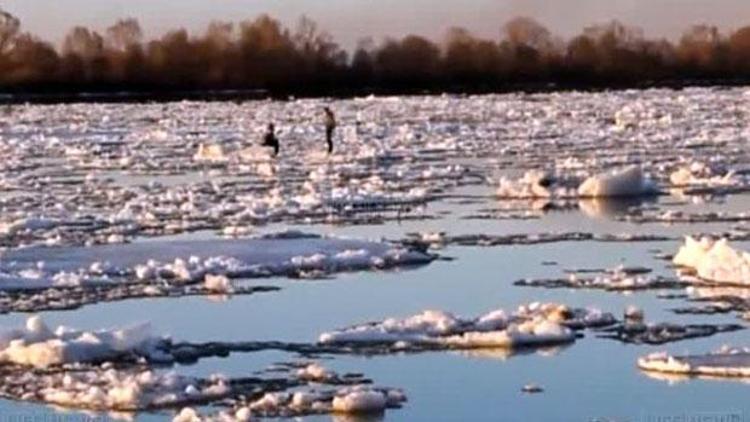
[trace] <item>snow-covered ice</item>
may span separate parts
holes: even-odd
[[[165,408],[172,408],[217,402],[228,397],[244,398],[248,392],[256,394],[269,390],[260,398],[236,409],[229,414],[249,416],[252,410],[266,416],[287,414],[289,410],[299,416],[324,413],[359,413],[382,412],[386,409],[400,406],[407,399],[401,390],[359,385],[370,381],[359,375],[341,375],[314,362],[303,365],[288,374],[288,378],[274,379],[248,378],[232,379],[219,375],[202,378],[181,375],[173,371],[160,371],[157,366],[174,363],[171,339],[154,336],[147,325],[112,330],[84,331],[62,326],[53,331],[37,316],[28,318],[25,328],[7,329],[0,334],[0,362],[4,365],[3,378],[0,382],[0,393],[5,397],[28,401],[36,401],[64,407],[98,410],[134,411]],[[308,384],[340,386],[335,391],[309,392],[298,391],[291,393],[276,391]],[[193,411],[183,409],[177,414],[177,419],[199,417]]]
[[[614,323],[613,315],[594,309],[571,309],[563,305],[552,303],[534,303],[521,306],[514,312],[510,313],[499,309],[473,319],[461,318],[445,311],[429,310],[403,319],[389,318],[382,321],[359,325],[321,334],[318,341],[323,344],[391,344],[399,348],[411,345],[464,349],[494,347],[512,348],[550,345],[573,342],[576,336],[574,329],[596,326],[604,326]]]
[[[582,182],[578,189],[578,195],[582,197],[591,197],[595,198],[606,197],[622,197],[635,196],[654,195],[658,193],[658,189],[652,181],[645,176],[642,169],[635,166],[631,166],[626,168],[592,176]]]
[[[728,171],[721,175],[718,170],[710,167],[704,163],[695,161],[684,165],[676,169],[670,174],[669,179],[672,186],[679,187],[708,186],[734,186],[746,184],[746,181],[739,175],[732,171]]]
[[[700,278],[711,282],[744,285],[750,283],[750,254],[733,248],[726,239],[713,240],[706,237],[699,239],[687,236],[684,243],[674,257],[673,264],[690,269]]]
[[[725,377],[750,377],[750,352],[746,349],[725,347],[715,352],[706,354],[677,356],[662,352],[658,352],[647,355],[638,359],[638,367],[646,371],[698,376]]]
[[[513,291],[526,301],[559,299],[561,294],[595,301],[619,290],[612,300],[636,304],[619,322],[609,313],[548,302],[466,318],[444,311],[431,311],[331,331],[310,343],[321,327],[310,327],[308,342],[275,340],[276,321],[269,315],[269,340],[218,338],[206,343],[157,337],[141,328],[101,330],[50,329],[34,316],[27,326],[3,332],[0,355],[6,369],[1,386],[3,397],[98,410],[170,408],[177,421],[258,419],[344,412],[378,412],[404,403],[404,393],[396,389],[359,385],[366,380],[340,375],[319,363],[306,361],[282,374],[282,379],[243,386],[243,374],[202,378],[179,374],[180,365],[208,358],[261,351],[296,354],[311,358],[445,349],[505,358],[525,346],[561,348],[586,334],[583,348],[601,336],[641,345],[724,333],[737,327],[712,321],[647,322],[662,301],[642,300],[658,294],[695,305],[695,320],[703,313],[748,315],[748,260],[739,241],[749,239],[746,194],[750,192],[746,88],[688,88],[677,90],[616,91],[486,95],[449,95],[337,99],[334,105],[339,123],[334,155],[325,154],[323,129],[316,118],[331,99],[227,102],[190,101],[135,104],[13,105],[0,119],[0,306],[0,313],[74,310],[82,305],[128,299],[219,295],[225,297],[283,289],[276,279],[259,286],[256,277],[324,278],[342,271],[381,271],[440,261],[427,269],[443,275],[441,265],[462,271],[477,246],[504,268],[490,276],[505,290],[515,278],[519,285],[601,289],[605,292]],[[524,252],[537,261],[609,270],[576,272],[555,278],[548,265],[520,275],[514,262],[503,261],[510,252]],[[674,279],[668,263],[649,260],[673,252],[669,242],[677,242],[689,230],[723,240],[688,239],[674,258],[680,277]],[[281,148],[278,158],[259,145],[267,122],[276,122]],[[331,308],[348,290],[323,283],[309,283],[309,287],[338,291],[321,299]],[[633,266],[615,267],[610,258],[637,259],[652,272],[635,272]],[[425,306],[442,307],[440,288],[423,293]],[[605,260],[577,254],[600,247],[614,255]],[[263,236],[282,227],[333,235],[320,236],[294,232]],[[482,284],[460,279],[468,298]],[[694,357],[674,357],[679,363],[710,365]],[[714,366],[738,366],[713,356]],[[173,365],[174,373],[156,367],[157,361]],[[361,239],[360,234],[389,238],[395,241]],[[513,380],[513,392],[529,380]],[[412,298],[398,298],[395,309]]]
[[[91,284],[133,280],[145,281],[164,279],[185,283],[203,281],[205,277],[221,275],[232,277],[296,276],[302,273],[315,271],[327,273],[421,265],[431,262],[434,256],[393,243],[317,236],[301,233],[290,233],[281,235],[269,235],[255,238],[190,241],[156,241],[133,244],[101,245],[90,247],[51,248],[31,247],[7,252],[0,263],[0,268],[7,272],[0,276],[0,289],[36,289],[67,284]],[[206,282],[206,287],[215,287],[213,283]],[[161,261],[154,260],[157,255]]]
[[[148,325],[139,325],[124,329],[93,331],[81,331],[62,326],[54,330],[50,329],[38,315],[28,319],[25,327],[4,330],[0,334],[0,362],[43,367],[79,362],[96,362],[119,358],[127,355],[158,358],[161,354],[158,348],[163,339],[152,336]]]

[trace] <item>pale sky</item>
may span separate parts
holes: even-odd
[[[211,20],[240,21],[265,12],[292,26],[303,13],[315,20],[346,48],[350,48],[362,37],[370,36],[377,40],[387,35],[398,36],[414,33],[439,40],[449,26],[462,26],[483,37],[498,38],[503,24],[511,18],[522,15],[535,18],[557,34],[566,37],[573,35],[585,26],[615,19],[643,28],[646,35],[652,37],[674,37],[690,24],[705,23],[716,25],[723,29],[733,29],[750,23],[750,0],[178,0],[0,0],[0,7],[19,17],[24,28],[50,41],[59,42],[67,30],[74,25],[83,25],[97,29],[105,28],[119,18],[128,17],[138,18],[148,37],[157,36],[171,28],[184,27],[193,32],[202,31]]]

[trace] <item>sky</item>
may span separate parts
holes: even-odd
[[[60,42],[71,27],[81,25],[97,29],[104,29],[119,18],[132,17],[138,18],[148,38],[155,37],[173,28],[184,27],[199,34],[211,20],[240,21],[266,12],[292,27],[303,13],[316,21],[333,35],[342,46],[350,50],[360,38],[369,37],[378,40],[386,36],[397,37],[413,33],[439,40],[450,26],[462,26],[481,36],[499,38],[502,25],[513,17],[524,16],[535,18],[555,33],[564,37],[572,36],[586,26],[616,19],[642,28],[646,36],[675,38],[689,25],[701,23],[716,25],[727,31],[750,23],[750,0],[179,0],[0,0],[0,7],[20,18],[25,29],[55,43]]]

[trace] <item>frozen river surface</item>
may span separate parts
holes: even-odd
[[[636,421],[750,417],[747,377],[705,376],[697,367],[668,372],[639,369],[638,359],[662,351],[674,356],[703,355],[723,347],[750,348],[750,333],[743,329],[750,310],[750,247],[750,89],[701,89],[614,92],[296,100],[211,103],[18,105],[0,115],[0,325],[7,327],[0,336],[0,414],[11,416],[69,415],[148,420],[207,418],[237,420],[298,417],[308,421]],[[325,104],[335,109],[339,123],[334,154],[326,156],[321,111]],[[257,146],[268,121],[276,123],[282,153],[274,159]],[[721,360],[750,374],[750,358]],[[728,240],[692,245],[686,236]]]

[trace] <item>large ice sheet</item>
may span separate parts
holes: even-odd
[[[83,247],[33,247],[8,251],[2,258],[1,268],[8,274],[0,288],[35,288],[58,284],[63,273],[80,282],[95,281],[117,277],[133,278],[145,281],[162,278],[191,282],[201,280],[207,274],[225,274],[235,277],[254,277],[276,275],[297,275],[301,272],[317,271],[323,273],[356,270],[381,269],[430,263],[434,256],[393,243],[290,233],[255,238],[178,241],[156,241]]]

